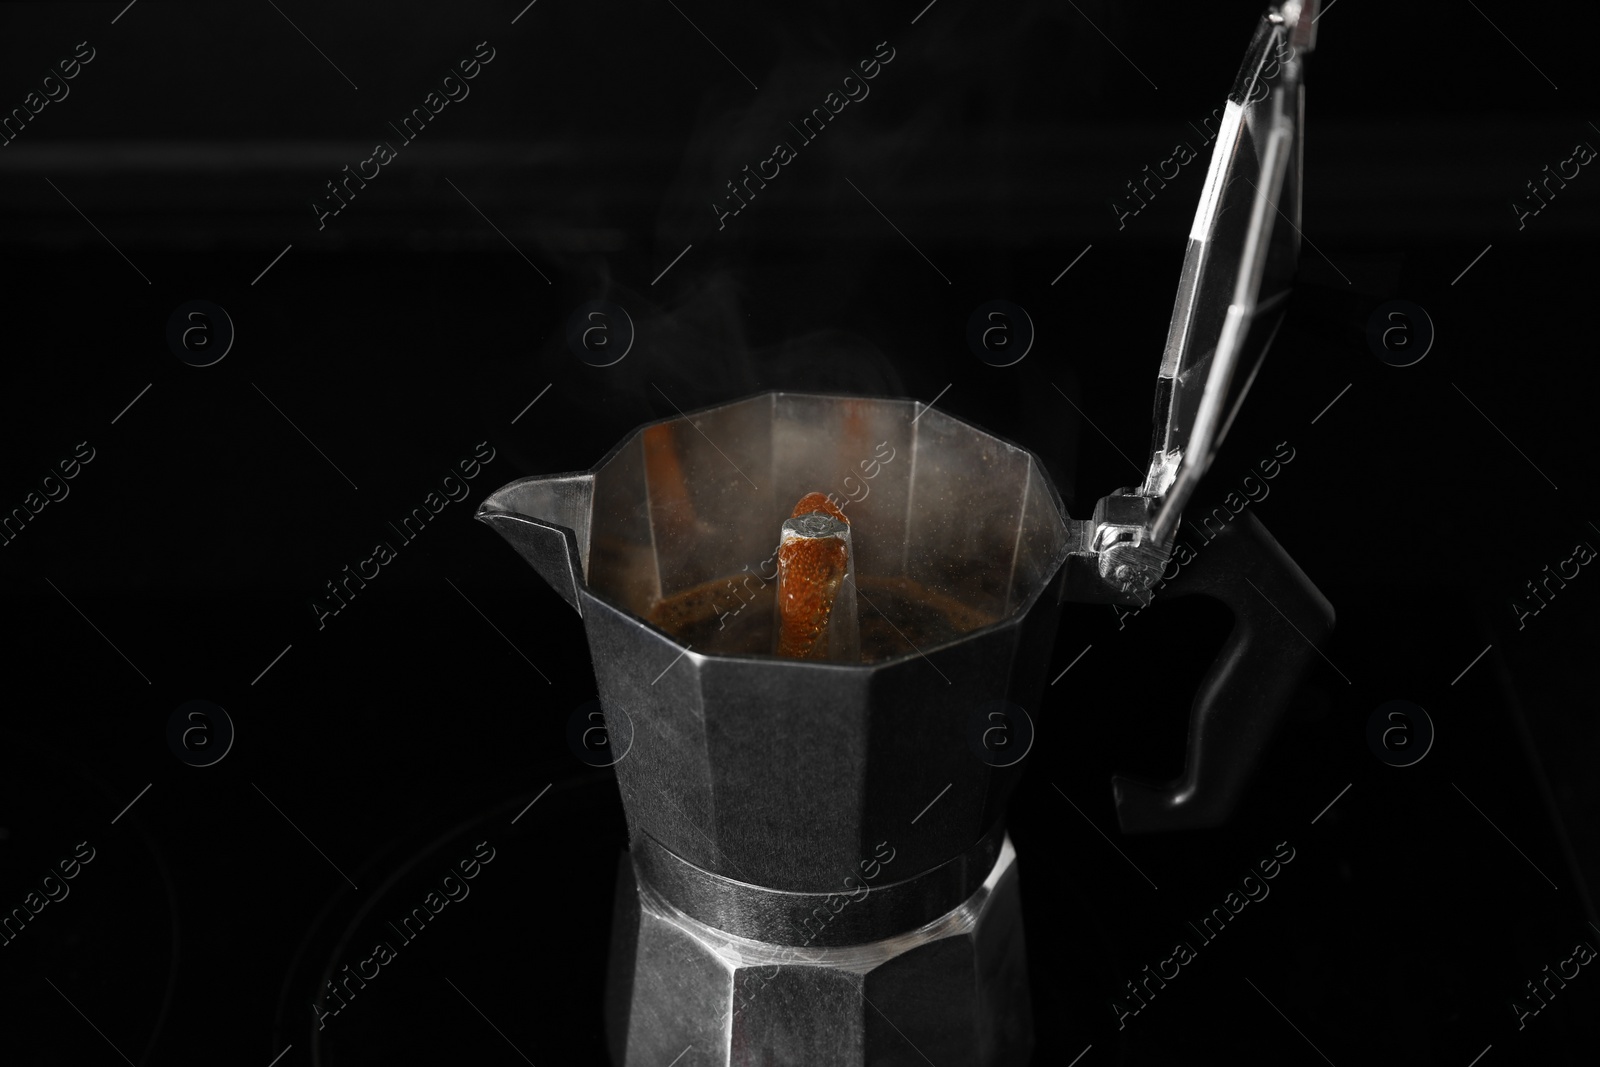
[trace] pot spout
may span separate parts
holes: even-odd
[[[579,591],[587,580],[595,478],[591,472],[522,478],[503,486],[482,502],[474,516],[498,532],[555,591],[582,615]]]

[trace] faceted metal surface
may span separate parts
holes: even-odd
[[[971,898],[932,923],[894,938],[845,948],[799,949],[734,937],[687,918],[637,878],[625,858],[619,872],[607,1010],[610,1053],[616,1067],[657,1067],[677,1061],[702,1067],[897,1067],[931,1063],[979,1067],[1021,1067],[1032,1049],[1032,1020],[1014,849],[1007,839],[989,876]]]
[[[573,606],[577,587],[636,617],[649,620],[659,603],[708,581],[744,576],[767,581],[781,526],[798,499],[812,491],[833,495],[848,512],[858,573],[864,582],[910,580],[930,597],[953,601],[971,617],[960,632],[1018,615],[1039,594],[1063,561],[1066,520],[1058,498],[1033,453],[916,401],[771,392],[640,427],[589,472],[522,479],[504,486],[481,505],[478,516],[506,535]],[[916,655],[914,646],[904,643],[868,656],[869,661]],[[741,651],[701,644],[700,652]]]
[[[967,743],[972,717],[993,700],[1036,708],[1057,621],[1053,594],[1042,611],[1029,611],[1059,576],[1073,542],[1063,507],[1033,454],[949,416],[909,401],[770,393],[640,429],[589,474],[520,479],[491,495],[477,514],[501,533],[583,616],[609,736],[632,738],[616,769],[632,837],[645,833],[688,862],[728,878],[790,892],[834,892],[878,841],[894,837],[935,797],[944,794],[899,848],[895,877],[909,877],[961,855],[998,821],[1022,766],[994,767]],[[835,485],[860,498],[848,508],[859,573],[863,646],[884,602],[881,583],[911,578],[924,597],[968,613],[939,640],[898,644],[908,624],[892,614],[878,637],[891,643],[877,661],[854,664],[790,660],[756,652],[724,652],[676,637],[648,620],[657,603],[711,577],[755,571],[777,548],[779,529],[799,495]],[[771,617],[754,604],[744,614],[770,627]]]

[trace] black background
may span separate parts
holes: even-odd
[[[8,1063],[269,1063],[457,1062],[603,1063],[600,999],[622,819],[612,772],[584,767],[564,741],[568,716],[596,691],[578,618],[470,514],[483,495],[521,475],[585,469],[638,423],[776,387],[916,397],[1036,450],[1075,517],[1140,472],[1158,360],[1208,149],[1120,230],[1108,201],[1223,102],[1260,5],[818,4],[769,12],[731,4],[164,4],[145,1],[0,9],[0,106],[11,109],[84,39],[96,57],[0,154],[7,353],[0,392],[0,504],[8,513],[84,440],[95,458],[0,551],[9,616],[0,819],[0,904],[8,909],[81,840],[98,856],[0,955],[0,1037]],[[1283,441],[1296,451],[1255,511],[1335,606],[1339,617],[1234,820],[1216,832],[1121,836],[1106,781],[1113,770],[1176,773],[1190,694],[1228,626],[1225,613],[1177,600],[1125,621],[1103,606],[1064,609],[1051,677],[1088,650],[1047,693],[1027,774],[1013,801],[1040,1063],[1354,1062],[1593,1063],[1600,977],[1585,971],[1520,1031],[1510,1005],[1526,981],[1600,937],[1584,881],[1596,878],[1595,608],[1600,582],[1585,569],[1520,630],[1511,600],[1600,532],[1589,452],[1596,341],[1590,328],[1600,181],[1586,168],[1520,229],[1510,201],[1579,142],[1600,143],[1587,36],[1523,6],[1338,4],[1324,15],[1308,74],[1303,259],[1290,315],[1196,504],[1212,505]],[[323,978],[366,955],[375,917],[407,910],[481,839],[497,851],[464,899],[319,1032],[309,1004]],[[1109,1001],[1281,840],[1297,851],[1272,890],[1120,1031]],[[896,49],[871,90],[721,232],[709,204],[884,39]],[[320,232],[309,204],[484,39],[496,55],[455,103]],[[482,441],[494,454],[470,489],[322,629],[310,603]],[[965,347],[967,315],[996,297],[1027,308],[1038,339],[1020,364],[994,369]],[[628,309],[638,338],[623,362],[595,369],[565,346],[571,310],[602,297]],[[1426,707],[1438,735],[1424,762],[1396,770],[1367,748],[1367,716],[1394,698]],[[188,767],[166,745],[167,717],[193,698],[224,706],[238,734],[222,763]],[[1393,297],[1425,307],[1438,336],[1420,364],[1390,367],[1365,342],[1368,316]],[[165,343],[169,315],[194,298],[225,307],[238,336],[220,364],[189,367]]]

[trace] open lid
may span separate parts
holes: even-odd
[[[1150,500],[1143,538],[1164,545],[1174,533],[1184,508],[1226,434],[1284,314],[1299,250],[1303,113],[1302,58],[1313,49],[1318,0],[1287,0],[1270,8],[1260,20],[1228,98],[1191,230],[1157,384],[1150,468],[1138,494]]]

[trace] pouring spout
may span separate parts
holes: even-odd
[[[474,517],[494,529],[533,567],[556,592],[582,615],[579,591],[586,584],[595,480],[591,472],[521,478],[502,487],[481,502]]]

